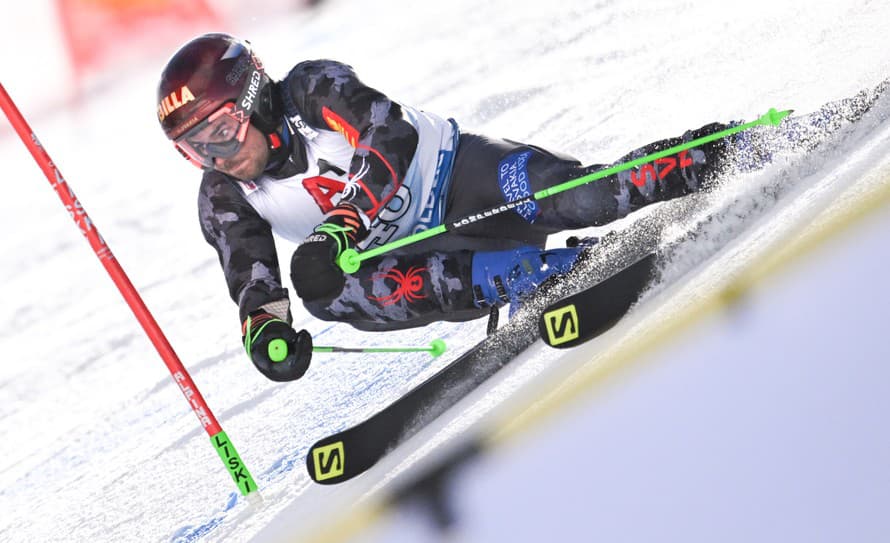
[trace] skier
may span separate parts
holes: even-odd
[[[333,60],[300,61],[282,81],[272,81],[247,42],[226,34],[207,34],[194,39],[177,50],[163,71],[158,90],[158,115],[163,131],[185,157],[204,171],[197,204],[204,238],[216,249],[232,299],[239,305],[244,346],[259,371],[274,381],[299,379],[309,366],[312,342],[309,333],[292,329],[288,291],[282,286],[273,233],[299,244],[290,261],[290,274],[295,290],[309,312],[319,319],[346,322],[359,329],[379,331],[426,325],[437,320],[464,321],[485,316],[490,307],[520,300],[551,275],[569,270],[581,249],[543,250],[547,235],[563,230],[608,224],[641,207],[696,192],[714,180],[725,165],[727,152],[736,142],[718,140],[645,167],[617,174],[365,262],[356,274],[345,275],[334,262],[345,248],[369,249],[488,207],[528,196],[546,187],[602,169],[600,165],[582,166],[579,160],[535,146],[461,131],[455,121],[396,102],[360,81],[351,67]],[[639,157],[728,127],[715,122],[676,138],[651,143],[620,160]],[[755,148],[749,162],[763,162]]]

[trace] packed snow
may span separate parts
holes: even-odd
[[[789,158],[764,172],[742,176],[694,206],[677,231],[712,209],[728,210],[700,241],[674,248],[661,285],[616,331],[566,358],[539,345],[367,474],[339,487],[314,486],[305,471],[305,454],[314,441],[365,418],[426,378],[484,336],[484,323],[440,324],[396,334],[366,334],[297,314],[295,319],[322,345],[425,345],[438,336],[450,345],[446,355],[316,355],[305,379],[285,385],[264,380],[243,353],[236,307],[229,298],[215,255],[201,237],[196,215],[197,172],[177,154],[156,125],[154,92],[166,55],[128,70],[64,109],[32,116],[45,98],[51,41],[19,29],[16,63],[4,61],[2,80],[136,286],[261,488],[262,504],[241,498],[191,410],[143,332],[23,146],[10,131],[0,131],[0,152],[9,190],[0,201],[3,235],[0,392],[0,429],[7,459],[0,471],[0,541],[244,541],[303,540],[435,455],[489,413],[512,401],[531,401],[558,364],[580,367],[599,352],[694,303],[744,264],[763,256],[844,201],[887,183],[888,125],[873,120],[815,158]],[[543,538],[616,541],[887,540],[890,530],[881,508],[890,498],[890,437],[881,415],[890,407],[882,308],[886,307],[886,211],[795,269],[793,278],[750,297],[739,312],[708,321],[674,343],[662,345],[643,368],[593,395],[516,446],[483,460],[458,476],[454,502],[461,516],[453,541],[538,541]],[[247,17],[232,30],[251,40],[271,75],[281,77],[300,59],[335,58],[351,64],[363,80],[397,100],[456,119],[465,130],[525,141],[572,154],[586,163],[609,162],[640,145],[718,120],[750,119],[773,107],[804,113],[876,85],[890,75],[890,5],[879,1],[680,2],[451,2],[432,5],[400,0],[367,3],[333,0],[313,10],[266,18]],[[410,507],[359,538],[368,541],[413,541],[439,537]],[[280,242],[280,259],[286,265],[294,246]]]

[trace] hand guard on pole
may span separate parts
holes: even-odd
[[[328,300],[335,298],[342,290],[345,283],[345,276],[336,261],[343,251],[354,248],[357,243],[366,237],[368,233],[367,220],[356,207],[348,203],[341,203],[326,215],[325,222],[318,226],[312,234],[294,252],[291,263],[291,278],[298,296],[305,301]]]
[[[303,376],[309,367],[312,355],[312,338],[306,330],[295,331],[289,323],[261,310],[250,313],[242,325],[242,339],[246,352],[258,370],[269,379],[278,382],[293,381]]]

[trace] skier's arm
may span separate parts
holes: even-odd
[[[212,172],[204,175],[199,195],[199,215],[202,231],[206,240],[217,252],[232,299],[238,304],[242,325],[242,339],[246,352],[257,369],[265,376],[274,381],[288,381],[300,378],[308,368],[312,352],[312,339],[305,330],[295,331],[291,326],[287,291],[281,285],[276,252],[270,226],[256,212],[232,183],[220,174]]]
[[[282,287],[276,251],[270,225],[250,206],[239,189],[223,175],[216,172],[205,173],[200,189],[198,203],[200,224],[205,239],[216,251],[228,286],[230,297],[238,304],[240,318],[243,323],[248,314],[266,305],[281,302],[274,312],[281,318],[286,318],[289,311],[287,290]]]
[[[350,183],[354,187],[344,191],[343,200],[356,208],[366,227],[394,196],[404,179],[417,147],[418,135],[413,125],[404,118],[402,108],[383,94],[361,82],[351,67],[335,61],[321,60],[299,63],[285,79],[284,91],[308,124],[324,129],[339,132],[355,150],[349,171]],[[331,211],[322,205],[324,212]]]

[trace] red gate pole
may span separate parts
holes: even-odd
[[[247,495],[257,490],[257,486],[233,445],[224,432],[181,362],[119,263],[116,259],[70,187],[43,147],[1,83],[0,84],[0,106],[23,142],[53,187],[81,232],[87,239],[95,253],[126,301],[160,355],[178,386],[211,439],[212,443],[242,494]]]

